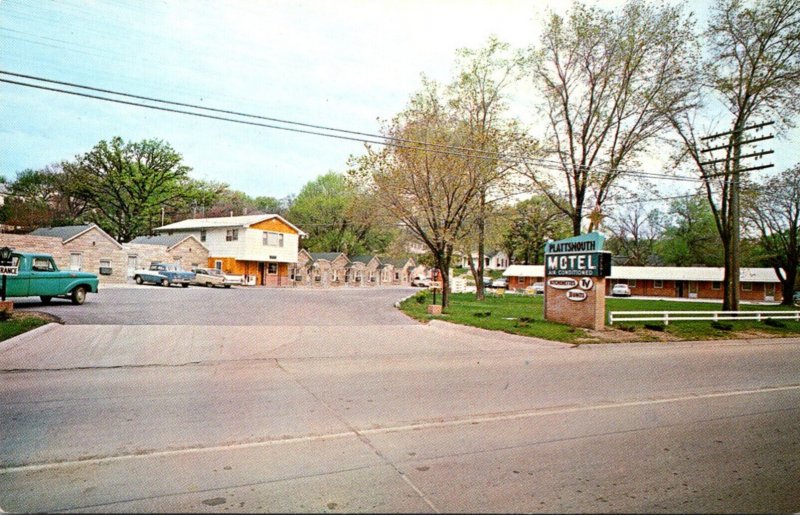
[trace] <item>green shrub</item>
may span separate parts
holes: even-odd
[[[722,322],[716,321],[712,321],[710,325],[711,325],[711,327],[717,330],[726,331],[731,331],[733,328],[733,324],[729,323]]]
[[[519,322],[524,323],[529,323],[534,321],[535,320],[529,317],[519,317]]]
[[[2,310],[1,312],[0,310],[0,321],[5,321],[10,319],[11,315],[11,313],[10,312],[6,310]]]
[[[491,312],[489,311],[485,311],[487,312],[477,312],[473,313],[473,316],[476,317],[480,318],[489,317],[491,316]]]
[[[623,331],[630,332],[635,332],[636,328],[634,325],[631,325],[621,324],[616,326],[618,329]]]
[[[414,300],[419,304],[424,304],[426,301],[427,297],[425,293],[423,292],[419,292],[421,293],[417,293],[414,297]]]
[[[786,324],[779,320],[774,319],[770,318],[768,318],[764,320],[764,324],[771,327],[780,328],[786,327]]]
[[[666,330],[666,326],[662,323],[645,323],[644,326],[645,328],[650,330],[662,332]]]

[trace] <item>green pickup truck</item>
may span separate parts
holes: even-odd
[[[84,303],[87,292],[97,293],[99,280],[97,275],[92,273],[58,270],[52,257],[46,254],[15,252],[11,254],[11,266],[16,268],[16,275],[6,275],[6,297],[18,297],[39,296],[44,304],[49,303],[53,297],[71,298],[73,304],[79,305]]]

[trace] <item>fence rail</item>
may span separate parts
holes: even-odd
[[[783,319],[800,321],[800,311],[776,311],[771,311],[617,311],[609,312],[609,325],[619,322],[660,321],[667,325],[672,321],[691,321],[706,320],[711,321],[734,320],[751,320],[762,321],[766,319]]]

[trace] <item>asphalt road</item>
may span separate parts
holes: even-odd
[[[89,294],[84,305],[74,307],[68,299],[53,299],[50,305],[43,305],[38,297],[14,299],[15,309],[41,311],[53,314],[70,324],[125,325],[213,325],[242,326],[287,325],[322,326],[355,323],[362,325],[391,325],[416,323],[392,307],[395,301],[420,290],[413,288],[276,289],[233,287],[229,289],[192,286],[188,288],[143,285],[139,286],[101,288],[99,294]]]
[[[396,290],[372,306],[384,313],[372,316],[346,307],[351,292],[341,291],[319,297],[339,308],[339,324],[278,326],[265,314],[263,325],[56,325],[0,344],[0,508],[6,511],[65,511],[540,512],[798,512],[800,497],[800,339],[740,342],[569,346],[438,323],[425,326],[397,317],[390,304],[406,292]],[[163,315],[169,318],[187,305],[166,302]],[[365,323],[375,316],[384,317],[387,323]],[[287,313],[305,309],[297,304],[285,308]]]

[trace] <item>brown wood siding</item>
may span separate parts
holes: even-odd
[[[270,219],[248,226],[253,229],[277,232],[287,233],[294,234],[298,234],[298,232],[282,221],[278,219]]]

